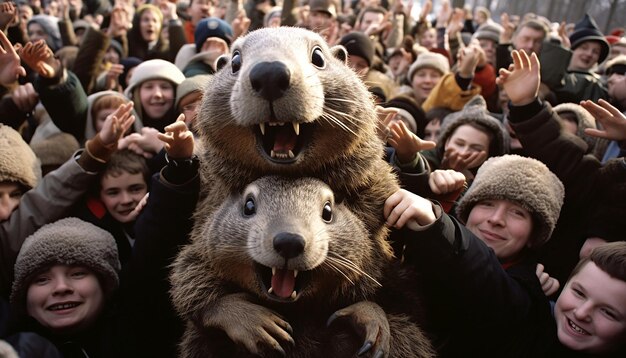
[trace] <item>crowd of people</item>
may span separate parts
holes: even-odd
[[[420,294],[428,317],[423,326],[440,356],[531,357],[624,357],[626,351],[626,30],[619,28],[606,35],[588,14],[572,25],[535,14],[503,14],[496,20],[487,8],[453,8],[448,0],[422,1],[420,13],[413,12],[416,1],[384,0],[83,0],[0,0],[0,357],[173,357],[184,326],[169,302],[169,268],[180,246],[187,242],[200,189],[199,157],[202,146],[195,123],[203,96],[219,95],[203,91],[236,38],[262,27],[297,26],[319,33],[331,46],[340,45],[347,49],[347,63],[368,87],[379,118],[378,135],[403,188],[385,202],[384,216],[391,229],[396,259],[420,272]]]

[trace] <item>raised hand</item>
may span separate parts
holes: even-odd
[[[19,76],[26,76],[26,71],[20,64],[20,58],[15,49],[4,33],[0,29],[0,85],[6,86],[15,83]]]
[[[503,44],[510,43],[516,28],[516,26],[511,20],[507,12],[501,14],[500,20],[503,30],[500,36],[499,43]]]
[[[132,114],[133,102],[128,102],[130,103],[120,105],[116,110],[106,118],[101,131],[98,133],[103,144],[108,147],[113,145],[117,146],[119,140],[128,130],[132,125],[135,120],[135,116]]]
[[[535,100],[538,94],[540,83],[540,64],[537,55],[534,53],[529,57],[524,50],[518,51],[513,49],[512,53],[513,63],[509,69],[500,69],[499,75],[495,82],[504,89],[513,105],[520,106],[528,104]]]
[[[12,23],[16,23],[17,19],[17,10],[14,4],[10,2],[0,3],[0,32],[5,32]]]
[[[37,72],[41,77],[52,78],[61,70],[61,64],[59,60],[55,59],[52,50],[49,48],[44,40],[39,40],[33,43],[29,42],[19,51],[19,55],[26,64],[32,69]]]
[[[387,141],[395,150],[400,163],[410,163],[420,151],[434,148],[437,143],[430,141],[425,141],[420,138],[409,130],[409,129],[403,121],[395,121],[389,127],[390,136]]]
[[[600,99],[597,104],[589,100],[583,101],[580,104],[602,125],[603,129],[586,128],[584,131],[588,135],[596,137],[619,141],[626,140],[626,116],[615,107],[608,102],[602,99]]]
[[[363,339],[363,344],[356,354],[358,356],[364,356],[367,352],[371,352],[371,357],[385,357],[389,355],[391,337],[389,324],[386,314],[378,304],[370,301],[361,301],[337,311],[328,319],[327,326],[331,326],[335,321],[342,320],[347,320],[354,329],[356,333],[361,335]]]
[[[113,90],[117,89],[119,76],[123,73],[124,68],[123,65],[119,64],[111,64],[110,68],[107,71],[105,76],[106,80],[106,89],[109,90]]]
[[[487,151],[472,151],[461,154],[452,148],[449,148],[444,151],[444,155],[441,164],[441,168],[446,169],[452,169],[456,171],[464,173],[465,177],[471,176],[467,170],[478,167],[487,157]]]
[[[485,58],[484,52],[480,46],[472,45],[464,48],[459,51],[457,56],[458,58],[457,66],[459,75],[464,78],[473,78],[475,73],[476,68],[479,62]]]
[[[118,143],[118,149],[124,149],[126,148],[146,158],[151,158],[163,149],[164,144],[158,137],[159,131],[150,127],[143,127],[140,133],[133,133],[121,139]]]
[[[189,158],[193,155],[194,143],[193,133],[189,131],[185,123],[185,117],[183,113],[178,117],[177,121],[172,124],[165,127],[165,133],[159,133],[158,138],[165,143],[165,148],[169,157],[174,158]]]

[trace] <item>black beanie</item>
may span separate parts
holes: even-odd
[[[574,50],[585,41],[595,41],[600,43],[601,47],[601,53],[598,60],[598,63],[602,63],[608,55],[610,50],[610,47],[606,39],[603,34],[599,29],[594,19],[587,14],[575,25],[574,32],[570,35],[571,49]]]
[[[357,56],[361,57],[367,61],[369,67],[371,67],[372,62],[374,54],[374,47],[368,36],[361,32],[352,32],[342,37],[339,44],[345,47],[349,55]]]
[[[427,122],[425,113],[421,108],[415,101],[414,99],[406,95],[400,95],[390,99],[387,103],[383,104],[383,107],[389,108],[389,107],[401,109],[407,112],[411,115],[414,122],[412,126],[414,127],[408,126],[413,132],[421,138],[425,137],[424,136],[424,130]]]

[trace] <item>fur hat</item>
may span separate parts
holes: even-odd
[[[626,74],[626,55],[619,55],[606,63],[606,75],[609,76],[614,73],[621,74],[623,75]]]
[[[154,59],[143,62],[136,67],[124,93],[128,98],[132,98],[133,90],[144,82],[150,80],[166,80],[172,82],[177,87],[185,78],[183,74],[173,63],[159,59]]]
[[[179,85],[177,89],[175,103],[175,107],[177,108],[180,101],[182,99],[190,93],[198,91],[203,92],[206,85],[211,79],[213,77],[210,75],[198,75],[191,77],[187,78]]]
[[[208,38],[215,37],[222,39],[230,46],[233,39],[233,31],[231,26],[225,21],[221,19],[213,17],[209,17],[201,20],[196,26],[194,34],[195,43],[197,52],[200,52],[204,43]]]
[[[590,136],[584,133],[584,128],[596,128],[596,121],[594,117],[583,107],[577,104],[573,103],[563,103],[554,107],[553,109],[556,113],[560,115],[564,113],[569,112],[573,113],[575,117],[577,125],[577,129],[576,136],[582,139],[587,143],[589,151],[593,151],[597,141],[596,137]]]
[[[411,81],[416,71],[422,68],[430,68],[434,69],[438,71],[443,75],[447,74],[450,70],[449,60],[444,56],[438,53],[429,52],[425,52],[418,55],[417,60],[411,65],[409,69],[407,78]]]
[[[361,32],[351,32],[341,38],[339,44],[345,47],[348,54],[354,56],[358,56],[366,60],[369,67],[371,67],[374,55],[374,47],[371,41],[368,36]]]
[[[32,279],[38,274],[54,265],[79,265],[87,267],[98,276],[105,297],[109,297],[118,286],[119,282],[118,274],[121,268],[116,243],[112,235],[108,232],[90,223],[85,222],[77,218],[66,218],[42,227],[26,239],[19,252],[14,268],[14,278],[11,295],[11,303],[22,309],[26,302],[26,294]]]
[[[47,15],[40,14],[32,17],[28,22],[27,28],[31,23],[36,23],[41,26],[48,36],[47,44],[53,52],[55,52],[60,49],[63,45],[58,23],[59,20],[55,17]]]
[[[499,42],[500,36],[503,30],[499,24],[495,23],[485,23],[479,27],[473,35],[471,39],[487,39],[492,41],[498,44]]]
[[[6,125],[0,124],[0,182],[6,181],[19,183],[29,189],[35,187],[41,177],[41,170],[39,161],[35,154],[26,142],[22,138],[20,134],[12,128]]]
[[[418,106],[413,98],[407,95],[400,95],[392,98],[382,106],[388,108],[390,107],[399,109],[404,121],[409,129],[421,138],[424,138],[424,129],[426,125],[426,117],[424,112],[419,105]]]
[[[489,157],[499,156],[507,153],[509,148],[509,138],[508,133],[500,121],[491,115],[487,108],[486,103],[483,97],[479,95],[475,95],[463,108],[461,111],[451,113],[443,119],[440,134],[437,143],[438,148],[443,151],[445,143],[458,127],[465,124],[473,123],[477,123],[490,130],[494,136],[489,146]]]
[[[484,200],[508,200],[517,203],[530,212],[533,218],[533,235],[530,240],[531,247],[536,248],[548,241],[557,222],[563,202],[564,194],[564,187],[560,180],[541,162],[535,159],[514,155],[506,155],[488,159],[479,169],[473,183],[459,202],[456,212],[459,219],[466,223],[473,206]]]
[[[72,157],[73,153],[77,151],[80,147],[78,142],[74,136],[70,134],[62,132],[59,132],[45,139],[34,142],[30,144],[33,151],[41,161],[41,166],[60,166]]]
[[[609,53],[610,47],[606,39],[603,34],[599,29],[594,19],[587,14],[585,14],[583,18],[575,25],[574,32],[570,34],[569,38],[571,43],[571,50],[574,50],[583,43],[587,41],[595,41],[601,44],[601,53],[598,60],[598,63],[602,63],[607,57]]]

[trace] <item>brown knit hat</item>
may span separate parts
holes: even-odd
[[[532,248],[538,248],[548,241],[557,222],[564,197],[564,187],[560,180],[541,162],[535,159],[514,155],[503,155],[505,156],[491,158],[481,165],[472,184],[460,201],[456,209],[457,217],[466,223],[473,206],[484,200],[509,200],[517,203],[530,212],[533,218],[534,230],[530,242]]]
[[[119,260],[117,247],[113,236],[108,232],[90,223],[85,222],[77,218],[66,218],[42,227],[26,239],[21,248],[14,267],[15,272],[11,295],[11,303],[17,307],[19,313],[25,308],[27,289],[36,275],[54,265],[60,264],[67,265],[81,265],[93,270],[100,280],[105,297],[109,297],[118,286],[119,282],[118,274],[121,268]]]
[[[508,153],[510,139],[508,133],[500,121],[491,115],[487,108],[486,102],[482,96],[476,95],[466,103],[461,111],[451,113],[444,118],[439,137],[437,141],[439,150],[443,152],[443,149],[447,140],[459,126],[475,122],[490,130],[494,136],[489,146],[489,157],[499,156]]]
[[[6,181],[19,183],[30,189],[36,186],[41,176],[41,170],[39,162],[35,154],[17,131],[6,125],[0,124],[0,182]]]

